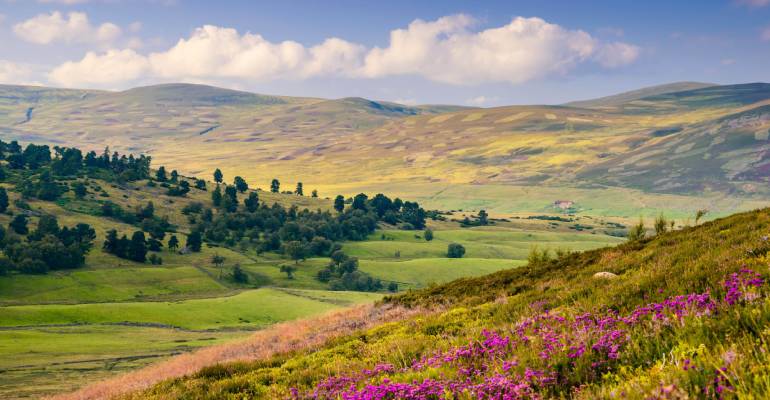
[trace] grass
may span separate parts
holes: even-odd
[[[619,243],[623,240],[608,236],[576,233],[529,232],[510,230],[451,229],[434,232],[434,240],[428,242],[423,239],[420,232],[389,230],[376,232],[367,241],[346,243],[342,249],[350,255],[365,259],[399,259],[437,258],[446,257],[448,243],[459,243],[466,247],[466,257],[471,258],[501,259],[508,260],[525,260],[533,246],[555,250],[559,248],[575,250],[584,250]],[[395,257],[396,252],[400,252],[400,257]],[[384,234],[386,239],[381,239]]]
[[[110,268],[92,269],[50,273],[46,275],[24,275],[0,277],[0,304],[8,305],[15,304],[75,303],[134,301],[161,298],[186,298],[191,296],[220,295],[230,290],[195,267],[118,267]]]
[[[289,396],[293,387],[304,398],[326,382],[354,382],[359,390],[371,385],[389,386],[387,381],[416,386],[429,379],[494,383],[504,378],[523,383],[535,394],[546,398],[615,399],[620,392],[628,399],[707,397],[719,390],[722,394],[713,398],[766,398],[770,393],[770,374],[767,369],[770,314],[770,288],[768,284],[770,209],[741,214],[619,246],[573,254],[475,278],[468,278],[388,298],[382,307],[409,307],[423,311],[416,316],[404,315],[401,321],[381,324],[329,341],[323,347],[268,353],[259,359],[206,367],[179,379],[166,380],[147,390],[129,393],[125,399],[202,398],[232,398],[246,394],[259,398],[280,398]],[[674,296],[705,293],[714,308],[702,313],[696,305],[684,307],[681,315],[665,311],[682,301]],[[739,285],[731,302],[726,282],[745,268],[759,272],[761,281]],[[553,375],[554,380],[522,379],[526,367]],[[418,369],[413,363],[436,354],[446,354]],[[645,306],[651,303],[662,304],[660,317],[653,316]],[[611,322],[615,317],[636,314],[639,322]],[[597,271],[616,274],[615,279],[596,279]],[[479,398],[472,392],[457,394],[458,399]],[[376,365],[393,367],[382,372],[371,372]],[[510,341],[486,341],[497,334]],[[585,352],[575,353],[579,344],[588,344]],[[499,373],[502,378],[483,380]],[[592,331],[594,325],[606,327]],[[517,361],[503,366],[502,361]]]
[[[36,398],[50,393],[71,391],[83,384],[85,378],[89,381],[105,378],[149,365],[169,356],[201,347],[234,340],[246,336],[247,332],[193,332],[151,327],[90,325],[86,326],[53,327],[0,330],[0,398]]]
[[[421,258],[412,260],[397,261],[365,260],[361,261],[360,266],[361,270],[385,281],[398,282],[400,290],[423,287],[433,284],[443,283],[463,277],[470,277],[484,275],[501,270],[515,268],[527,263],[521,260],[470,258],[455,259],[445,258]]]
[[[377,300],[380,295],[354,292],[336,292],[301,290],[283,290],[266,288],[246,291],[233,296],[170,302],[99,303],[89,304],[61,305],[32,305],[3,307],[0,316],[0,327],[13,327],[73,324],[154,324],[191,330],[246,329],[257,329],[279,322],[325,312],[339,307]]]

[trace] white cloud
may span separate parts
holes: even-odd
[[[135,21],[128,25],[128,28],[130,32],[135,33],[139,32],[143,27],[143,23],[139,21]]]
[[[38,0],[38,3],[49,4],[53,4],[74,5],[87,3],[90,1],[88,0]]]
[[[617,68],[631,63],[639,57],[640,49],[636,46],[620,42],[614,42],[602,45],[596,51],[595,59],[598,63],[607,68]]]
[[[150,71],[149,63],[144,56],[138,54],[133,50],[128,49],[124,50],[110,50],[100,55],[89,51],[82,60],[75,62],[67,62],[59,66],[49,73],[48,78],[51,82],[64,86],[73,87],[77,86],[100,87],[111,87],[117,82],[128,82],[139,79]]]
[[[31,76],[31,71],[28,67],[8,61],[0,60],[0,83],[7,84],[22,84],[27,82]]]
[[[497,101],[499,99],[496,97],[489,97],[481,95],[470,99],[466,100],[466,104],[473,106],[481,107],[490,103],[491,102]]]
[[[75,43],[94,43],[109,44],[120,36],[121,30],[117,25],[108,22],[97,26],[92,26],[86,13],[78,12],[70,12],[66,16],[56,10],[50,14],[41,14],[13,26],[13,30],[16,35],[26,41],[38,44],[48,44],[56,42]]]
[[[201,27],[166,50],[142,55],[132,50],[111,50],[102,54],[88,53],[83,60],[68,62],[50,73],[52,82],[68,85],[98,85],[119,87],[131,81],[155,82],[162,81],[254,82],[280,79],[297,80],[319,77],[376,78],[398,75],[416,75],[435,81],[458,85],[498,82],[520,83],[554,74],[565,74],[580,63],[593,63],[605,68],[616,68],[633,62],[640,54],[639,48],[623,42],[603,42],[580,30],[569,30],[538,18],[516,18],[505,26],[478,31],[471,29],[477,22],[467,15],[453,15],[429,22],[417,20],[404,29],[392,30],[388,47],[368,49],[362,45],[338,38],[329,38],[311,48],[294,41],[272,42],[255,33],[241,34],[234,29],[208,25]],[[106,69],[98,65],[114,65],[116,59],[120,59],[122,73],[93,77],[93,73]],[[139,48],[142,43],[136,43],[131,49]]]
[[[638,56],[638,49],[633,46],[620,43],[605,45],[583,31],[566,29],[538,18],[514,18],[510,24],[500,27],[474,32],[469,29],[475,20],[465,15],[455,15],[428,22],[416,20],[406,29],[392,30],[389,47],[372,49],[367,56],[363,73],[367,77],[376,77],[403,74],[421,75],[432,80],[454,84],[474,84],[486,82],[508,82],[517,84],[548,75],[565,73],[577,65],[594,57],[605,67],[616,67],[632,61]]]

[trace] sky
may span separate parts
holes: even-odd
[[[451,1],[390,0],[385,2],[343,0],[303,1],[67,0],[0,0],[0,83],[114,90],[170,82],[200,83],[267,94],[335,98],[354,96],[412,104],[455,104],[487,107],[514,104],[552,104],[613,94],[642,87],[678,81],[696,81],[723,84],[770,80],[770,0],[632,1]]]

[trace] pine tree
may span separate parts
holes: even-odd
[[[221,206],[222,202],[222,194],[221,189],[219,185],[217,185],[215,190],[212,193],[212,201],[214,206],[217,207]]]
[[[195,252],[199,252],[202,246],[202,242],[201,233],[197,231],[193,231],[187,238],[187,242],[186,245],[189,250]]]
[[[175,251],[178,247],[179,246],[179,242],[178,238],[174,235],[172,235],[169,240],[167,245],[170,251]]]
[[[223,182],[223,175],[220,169],[218,168],[217,168],[214,173],[213,176],[216,183],[218,183],[218,184]]]
[[[271,192],[275,193],[279,193],[280,189],[280,182],[277,180],[279,179],[273,179],[271,183]]]
[[[2,213],[6,211],[8,207],[9,203],[9,199],[5,188],[0,188],[0,213]]]
[[[303,186],[302,182],[298,182],[295,190],[295,194],[300,196],[304,196],[303,190]]]
[[[341,195],[337,195],[334,201],[334,208],[336,211],[341,213],[344,210],[345,206],[345,200],[343,196]]]
[[[137,231],[133,233],[129,246],[128,257],[132,260],[139,262],[146,262],[147,244],[145,238],[144,232],[140,231]]]

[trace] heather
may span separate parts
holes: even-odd
[[[305,399],[467,399],[626,398],[630,399],[731,398],[767,398],[770,394],[768,348],[770,313],[767,278],[770,224],[770,210],[758,210],[610,248],[563,256],[556,260],[542,260],[522,268],[454,282],[385,299],[386,303],[434,310],[330,340],[320,349],[301,349],[250,362],[209,366],[190,376],[162,383],[133,397],[138,398],[282,398]],[[613,279],[595,279],[593,274],[604,270],[618,275]]]

